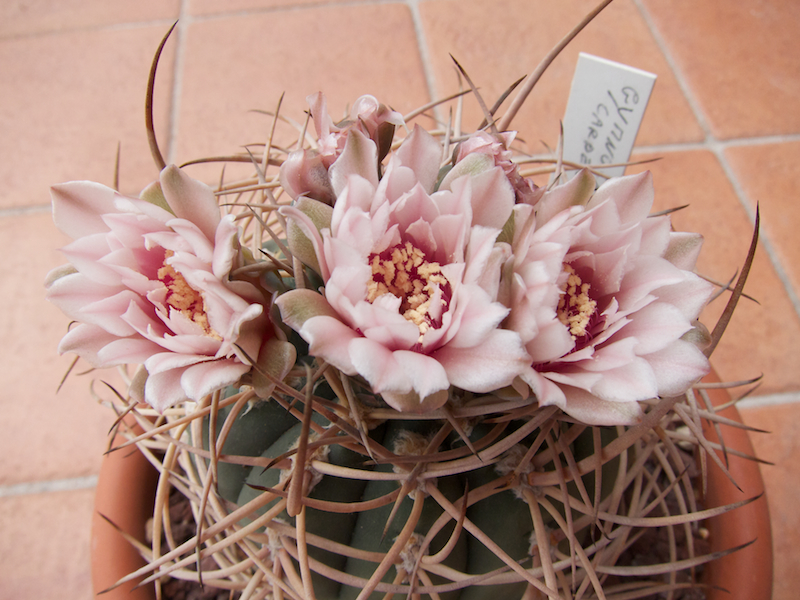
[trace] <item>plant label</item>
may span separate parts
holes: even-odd
[[[590,166],[606,177],[622,176],[626,166],[602,166],[607,165],[619,165],[628,161],[656,78],[654,74],[619,63],[584,53],[580,53],[563,122],[563,161]],[[578,171],[571,169],[565,171],[568,179]]]

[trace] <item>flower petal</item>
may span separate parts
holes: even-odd
[[[216,229],[220,221],[220,212],[218,203],[211,189],[203,183],[191,178],[175,165],[170,165],[161,171],[160,177],[162,190],[168,204],[178,218],[185,219],[197,225],[210,242],[214,240]]]
[[[457,387],[470,391],[484,393],[509,385],[517,375],[530,365],[530,359],[525,350],[518,335],[513,331],[495,329],[477,346],[457,348],[447,345],[436,351],[432,356],[442,364],[451,383]]]
[[[710,369],[707,359],[700,350],[693,343],[683,340],[676,340],[670,346],[648,356],[647,358],[656,376],[659,396],[673,396],[682,394],[692,385],[708,373]]]
[[[565,412],[582,423],[589,425],[607,426],[620,425],[634,425],[641,421],[643,414],[642,410],[637,402],[608,402],[580,389],[565,387],[566,403]]]
[[[57,228],[74,239],[93,234],[107,232],[108,228],[102,218],[103,214],[112,210],[116,192],[112,189],[98,183],[83,181],[77,181],[51,186],[51,194],[53,217],[54,222]]]
[[[356,332],[336,318],[322,315],[312,317],[305,322],[300,330],[300,334],[309,344],[309,354],[321,357],[334,366],[348,375],[355,375],[357,371],[350,357],[349,348],[349,343],[360,337]]]

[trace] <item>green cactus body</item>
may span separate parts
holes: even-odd
[[[235,423],[222,448],[221,455],[255,457],[260,455],[276,441],[289,428],[298,421],[276,402],[271,402],[260,400],[242,410],[236,417]],[[236,502],[245,480],[250,471],[250,467],[222,460],[217,463],[218,482],[216,486],[221,497],[232,502]],[[219,410],[217,417],[217,434],[218,436],[232,408],[228,406]],[[204,419],[203,447],[208,450],[208,419]]]
[[[353,548],[374,552],[385,553],[389,551],[412,513],[413,500],[410,494],[402,500],[388,529],[386,525],[393,508],[392,504],[361,512],[358,517],[350,543]],[[430,422],[419,422],[397,421],[389,424],[383,442],[383,446],[391,450],[403,435],[412,434],[422,438],[431,432]],[[444,511],[433,499],[426,498],[417,524],[413,531],[422,538]],[[388,480],[369,481],[364,492],[364,499],[374,499],[398,490],[402,482]],[[463,477],[444,477],[435,482],[439,489],[450,501],[455,501],[464,491]],[[368,580],[376,569],[377,564],[349,556],[346,568],[346,573]],[[461,570],[466,567],[467,538],[462,534],[455,548],[444,561],[445,565]],[[427,553],[433,554],[442,548],[449,538],[454,528],[452,522],[436,535]],[[351,586],[343,586],[338,600],[351,600],[357,597],[361,590]],[[383,582],[391,582],[395,575],[395,569],[390,569],[383,578]],[[458,592],[439,595],[444,600],[457,600]],[[376,470],[383,472],[393,472],[392,465],[379,465]],[[385,597],[383,592],[374,592],[369,598],[375,600]],[[415,489],[412,494],[425,494],[421,489]],[[433,584],[443,582],[438,578],[433,578]],[[409,464],[408,469],[414,468]]]
[[[432,484],[453,506],[459,506],[466,491],[469,504],[465,517],[524,569],[539,566],[532,544],[533,527],[529,503],[513,488],[521,482],[506,478],[496,464],[474,461],[470,467],[437,478],[426,473],[427,465],[414,462],[413,455],[426,455],[423,464],[434,458],[424,453],[457,452],[461,458],[475,458],[455,432],[450,432],[438,449],[427,448],[446,422],[438,420],[389,420],[369,431],[374,461],[359,439],[338,430],[329,420],[314,411],[313,418],[317,431],[310,434],[306,470],[315,460],[346,468],[342,474],[315,474],[306,495],[307,499],[346,504],[369,502],[401,490],[405,497],[373,508],[331,512],[312,506],[305,506],[305,532],[351,548],[353,556],[317,546],[312,539],[307,544],[309,558],[333,574],[328,578],[312,568],[312,583],[317,600],[352,600],[360,596],[380,564],[380,557],[390,551],[414,512],[415,496],[424,498],[412,536],[381,576],[380,584],[448,587],[437,595],[443,600],[521,599],[528,588],[528,582],[502,583],[481,582],[458,589],[459,584],[432,571],[460,572],[469,578],[509,570],[508,564],[464,527],[446,555],[431,571],[419,572],[418,561],[445,548],[457,526],[453,518],[443,517],[444,508],[426,492]],[[224,448],[224,454],[259,455],[269,461],[283,457],[276,465],[248,467],[219,462],[219,493],[241,506],[263,493],[265,488],[277,488],[291,473],[289,462],[302,431],[302,423],[277,402],[259,403],[237,417]],[[577,460],[592,451],[591,431],[584,433],[571,445]],[[471,429],[470,441],[477,445],[496,426],[480,422]],[[515,433],[522,421],[511,421],[492,443]],[[519,461],[539,430],[515,445]],[[604,468],[603,496],[614,478],[613,464]],[[281,500],[277,497],[241,523],[245,524],[267,511]],[[422,541],[440,518],[439,527],[427,548],[419,549]],[[276,520],[292,527],[297,522],[284,511]],[[369,600],[385,598],[385,589],[370,593]],[[397,477],[377,478],[367,473],[396,473]],[[593,474],[584,476],[586,488],[592,488]],[[227,413],[223,408],[218,416],[219,428]],[[545,525],[555,527],[551,518],[545,513]],[[365,560],[364,553],[373,553],[374,560]],[[423,593],[423,600],[435,597]],[[392,455],[404,458],[393,462]],[[570,493],[577,494],[571,483]]]

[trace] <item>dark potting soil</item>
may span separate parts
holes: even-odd
[[[227,590],[204,585],[194,581],[174,579],[169,579],[162,583],[162,599],[167,600],[235,600],[242,596],[240,592]],[[196,524],[189,500],[174,488],[170,491],[169,510],[173,536],[178,546],[191,538],[196,534]],[[210,558],[209,562],[201,563],[202,568],[214,569],[216,565]]]

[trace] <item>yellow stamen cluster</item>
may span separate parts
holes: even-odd
[[[218,333],[211,328],[205,308],[201,293],[191,287],[184,277],[171,266],[165,262],[163,266],[157,271],[157,277],[167,288],[166,303],[173,308],[201,327],[205,334],[215,339],[222,340]],[[171,257],[174,253],[168,250],[165,256],[165,260]]]
[[[584,283],[580,277],[570,265],[564,265],[564,269],[569,275],[564,293],[560,298],[557,310],[557,315],[561,323],[568,327],[573,340],[586,335],[588,326],[591,318],[596,312],[597,302],[589,297],[590,283]]]
[[[417,325],[420,331],[420,341],[430,327],[431,321],[429,314],[431,301],[437,286],[442,287],[448,283],[438,262],[428,262],[422,250],[407,242],[394,248],[387,257],[386,253],[372,255],[371,266],[373,278],[368,287],[368,301],[372,302],[381,295],[390,293],[402,300],[400,310],[405,318]],[[442,305],[446,306],[446,300],[442,298]]]

